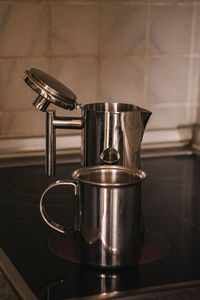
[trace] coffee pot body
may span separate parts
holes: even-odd
[[[139,168],[140,162],[140,149],[145,127],[150,116],[150,112],[134,105],[123,103],[95,103],[85,105],[82,110],[82,118],[84,122],[83,128],[81,132],[81,163],[83,167],[95,165],[107,164],[112,165],[122,165],[131,168]]]
[[[120,165],[132,168],[140,168],[140,149],[145,127],[151,114],[151,112],[140,107],[130,104],[114,102],[114,103],[105,102],[99,103],[92,103],[84,105],[79,104],[74,93],[61,83],[46,73],[37,69],[32,68],[31,70],[25,72],[24,77],[25,82],[39,95],[33,103],[34,106],[41,111],[46,111],[47,116],[46,120],[46,172],[49,176],[55,174],[56,158],[56,129],[81,129],[81,163],[82,167],[98,165]],[[81,109],[81,117],[60,117],[56,116],[55,111],[47,110],[50,103],[54,104],[68,110]]]

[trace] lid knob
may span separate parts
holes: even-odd
[[[39,94],[39,95],[33,103],[36,108],[41,111],[46,111],[47,107],[51,103],[68,110],[73,110],[76,106],[76,95],[67,87],[48,74],[38,69],[32,68],[29,70],[25,71],[24,76],[24,80],[33,90]]]

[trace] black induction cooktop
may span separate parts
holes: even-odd
[[[148,178],[142,183],[142,201],[144,220],[146,230],[145,237],[144,252],[139,264],[132,267],[113,270],[103,270],[81,265],[73,252],[73,241],[70,233],[74,222],[76,206],[72,190],[59,189],[50,193],[47,208],[48,212],[56,221],[65,225],[69,230],[68,236],[65,237],[49,228],[40,215],[39,208],[40,195],[47,186],[58,179],[70,179],[71,172],[81,166],[77,163],[57,165],[57,176],[51,178],[44,176],[44,166],[28,166],[0,168],[0,240],[1,246],[14,265],[32,290],[38,299],[64,299],[119,291],[136,290],[148,287],[196,281],[200,279],[200,158],[194,155],[184,156],[142,159],[141,168],[148,173]]]

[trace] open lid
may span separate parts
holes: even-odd
[[[58,106],[68,110],[72,110],[75,108],[76,104],[76,95],[67,87],[48,74],[40,70],[35,68],[31,68],[30,70],[25,71],[24,76],[24,80],[33,90],[39,94],[39,95],[33,104],[36,108],[42,111],[46,111],[47,108],[50,103],[52,103]]]

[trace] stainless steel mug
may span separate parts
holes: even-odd
[[[113,166],[106,165],[102,166],[97,166],[78,169],[71,174],[74,181],[58,181],[52,184],[43,192],[40,202],[40,211],[44,220],[49,226],[62,233],[66,233],[66,229],[61,225],[56,223],[47,215],[44,204],[44,197],[51,188],[61,185],[73,185],[74,191],[77,201],[77,215],[75,227],[81,262],[87,264],[102,267],[118,267],[135,264],[138,260],[142,249],[144,230],[142,215],[141,196],[141,181],[146,177],[146,173],[138,169],[129,169],[122,166]]]

